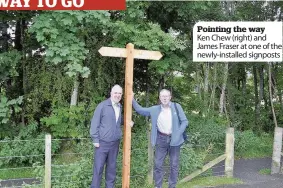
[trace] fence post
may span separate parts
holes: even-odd
[[[226,133],[226,151],[225,168],[225,175],[228,177],[233,177],[234,158],[234,128],[227,128]]]
[[[52,135],[49,134],[45,135],[45,186],[43,187],[47,188],[51,188],[51,136]]]
[[[275,127],[274,139],[273,148],[272,164],[271,167],[271,174],[275,174],[280,172],[280,163],[281,157],[282,141],[282,131],[283,129],[279,127]]]
[[[148,139],[148,182],[150,185],[153,184],[153,159],[154,161],[153,154],[153,149],[150,141],[151,139],[150,128],[147,133]]]

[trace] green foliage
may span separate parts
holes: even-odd
[[[235,155],[238,157],[246,158],[263,157],[267,157],[272,155],[272,147],[273,139],[272,135],[271,135],[265,133],[261,133],[263,134],[259,136],[254,133],[250,130],[246,131],[242,132],[236,131],[235,134]]]
[[[45,144],[44,143],[45,134],[43,133],[38,134],[38,123],[33,123],[21,128],[17,136],[13,138],[8,137],[1,141],[0,154],[1,157],[6,157],[0,160],[0,166],[6,165],[13,166],[18,166],[29,165],[38,162],[43,163],[44,159]],[[54,153],[59,147],[59,142],[52,142],[52,152]]]
[[[190,142],[192,145],[196,145],[200,147],[206,147],[210,144],[214,144],[223,147],[225,142],[225,135],[226,127],[227,127],[226,123],[223,119],[219,118],[208,118],[200,117],[195,115],[191,115],[189,116],[190,124],[189,133],[191,134],[190,138]]]
[[[119,46],[123,46],[128,42],[126,41],[130,41],[138,47],[140,48],[144,48],[150,50],[161,50],[164,54],[164,52],[178,50],[176,49],[182,50],[186,47],[185,46],[184,42],[179,40],[171,35],[163,32],[158,24],[150,23],[146,24],[148,25],[144,25],[126,24],[127,23],[121,21],[117,21],[115,24],[115,33],[113,33],[115,41],[113,41],[111,45]]]
[[[196,178],[188,182],[177,185],[177,187],[175,188],[186,188],[208,187],[212,187],[226,185],[235,184],[239,184],[244,183],[239,179],[233,178],[221,177],[217,177],[214,176],[210,177],[206,177]]]
[[[135,48],[161,51],[164,57],[159,61],[135,60],[134,73],[134,89],[137,93],[148,91],[149,104],[156,104],[159,86],[172,89],[175,101],[181,103],[190,122],[188,130],[190,137],[190,144],[184,146],[181,158],[181,176],[185,175],[201,166],[213,154],[224,153],[225,130],[228,125],[226,118],[219,118],[219,100],[223,83],[223,64],[207,63],[208,73],[203,64],[192,62],[192,28],[195,23],[201,21],[250,20],[258,21],[273,20],[278,17],[278,13],[282,8],[282,2],[231,2],[235,9],[234,15],[225,15],[225,2],[147,2],[136,1],[127,3],[127,11],[36,11],[30,12],[4,11],[2,17],[2,31],[9,27],[15,27],[23,34],[15,33],[16,37],[8,39],[2,36],[1,41],[8,43],[7,52],[0,54],[0,89],[6,93],[5,100],[1,99],[0,110],[1,139],[5,137],[10,143],[0,147],[1,153],[9,155],[24,155],[42,152],[42,146],[12,142],[13,139],[27,139],[36,138],[43,139],[43,135],[46,131],[52,132],[54,137],[88,137],[90,120],[96,105],[103,97],[108,95],[111,87],[115,83],[124,85],[124,59],[101,57],[98,52],[99,48],[103,46],[123,47],[130,42],[134,44]],[[260,106],[260,115],[255,117],[255,85],[253,79],[252,63],[229,64],[228,80],[225,94],[227,119],[231,120],[233,126],[237,130],[251,130],[255,131],[236,132],[236,153],[238,157],[268,156],[271,152],[272,136],[263,134],[263,131],[273,131],[272,117],[270,112],[266,71],[263,63],[256,65],[263,66],[263,92],[266,104]],[[148,140],[145,134],[147,123],[144,118],[134,115],[135,124],[133,131],[132,175],[134,176],[131,187],[145,185],[148,166],[147,156],[146,152]],[[78,182],[73,183],[66,180],[65,187],[83,187],[90,182],[91,166],[92,159],[85,157],[86,162],[82,165],[87,170],[61,169],[55,174],[62,175],[64,170],[74,176],[79,176]],[[273,64],[273,81],[275,94],[280,95],[280,89],[283,83],[282,70],[282,64]],[[76,107],[67,107],[73,87],[74,80],[79,81],[78,100],[89,104],[80,104]],[[28,161],[23,158],[8,159],[6,165],[23,165],[34,163],[35,159]],[[282,108],[280,101],[276,101],[274,105],[278,118],[278,123],[282,125],[282,119],[280,115]],[[15,101],[18,96],[24,96],[21,114],[12,114],[19,109],[20,103]],[[32,124],[27,126],[17,123],[22,122],[28,124],[34,120],[40,122],[40,118],[42,123],[35,129]],[[71,162],[81,161],[81,157],[65,158]],[[92,151],[92,144],[81,146],[85,150]],[[205,78],[208,78],[208,90],[204,92]],[[216,88],[214,98],[210,97],[214,87]],[[64,145],[60,145],[60,153],[65,151]],[[75,147],[74,152],[82,152]],[[121,151],[118,160],[122,161]],[[59,162],[65,160],[55,157]],[[214,69],[217,77],[214,81]],[[19,131],[23,137],[18,138]],[[60,179],[53,182],[61,183]],[[13,99],[10,105],[8,99]],[[25,31],[26,26],[30,32]],[[15,48],[22,51],[12,50]],[[257,85],[259,88],[259,77]],[[121,172],[121,163],[119,167]]]
[[[79,74],[84,78],[88,77],[90,71],[88,67],[83,67],[82,63],[85,59],[88,51],[85,47],[85,43],[83,39],[85,35],[85,29],[86,25],[90,24],[94,27],[98,27],[105,26],[108,22],[109,18],[109,14],[105,11],[53,11],[51,12],[45,12],[39,15],[36,19],[33,25],[30,29],[31,32],[36,34],[37,40],[46,47],[46,61],[54,63],[56,65],[59,63],[67,62],[66,73],[71,77],[77,76]]]
[[[112,32],[113,40],[110,44],[112,46],[126,47],[124,45],[130,42],[134,44],[135,48],[160,51],[163,55],[162,60],[151,62],[149,69],[152,75],[164,75],[168,72],[184,68],[184,63],[180,68],[180,64],[183,60],[183,56],[178,54],[178,52],[185,50],[187,46],[186,40],[180,40],[177,36],[175,31],[170,31],[170,33],[164,32],[158,23],[154,23],[146,21],[145,10],[141,10],[148,8],[148,2],[139,2],[138,5],[133,5],[133,2],[128,4],[129,8],[125,12],[121,14],[121,18],[117,20],[114,24]]]
[[[64,69],[60,65],[55,67],[54,65],[45,62],[44,63],[42,59],[38,59],[33,61],[29,61],[27,68],[29,71],[27,75],[26,82],[26,86],[27,90],[25,94],[25,117],[29,120],[35,120],[39,122],[40,118],[47,116],[49,116],[52,110],[52,105],[57,106],[67,105],[69,100],[73,82],[72,79],[64,75]]]
[[[201,153],[197,153],[192,147],[188,147],[190,146],[186,144],[182,146],[180,156],[180,166],[179,175],[180,179],[190,174],[196,170],[202,167],[204,163],[204,157]]]
[[[270,175],[271,173],[271,169],[269,168],[263,168],[265,169],[261,169],[259,172],[259,174],[264,175]]]
[[[48,117],[44,117],[40,120],[44,125],[45,126],[49,128],[51,132],[54,137],[67,137],[72,138],[85,137],[89,137],[89,133],[90,121],[92,117],[94,111],[98,103],[102,101],[103,97],[96,96],[96,98],[93,98],[92,102],[88,103],[80,103],[76,106],[66,107],[54,107],[50,116]]]
[[[18,76],[18,73],[16,69],[16,65],[20,62],[20,58],[21,58],[20,52],[19,52],[15,50],[12,50],[7,52],[1,53],[0,54],[0,80],[3,80],[1,81],[8,79],[9,77]]]
[[[92,177],[92,168],[90,168],[94,165],[92,164],[92,160],[83,158],[79,161],[63,168],[62,167],[53,169],[53,175],[58,177],[59,175],[59,178],[53,179],[52,183],[52,187],[68,187],[73,188],[84,187],[88,187],[90,184]],[[66,173],[68,176],[68,178],[66,178]]]
[[[23,97],[21,96],[16,99],[8,100],[7,96],[1,95],[0,102],[0,125],[7,124],[9,121],[11,117],[13,112],[16,113],[20,112],[21,109],[19,105],[22,103]]]
[[[90,118],[86,111],[86,105],[84,104],[80,104],[77,106],[65,107],[61,107],[53,109],[51,116],[42,118],[41,121],[47,127],[49,127],[54,137],[69,137],[73,138],[78,137],[84,137],[89,135],[89,122]]]
[[[10,169],[9,171],[7,167],[7,170],[0,170],[0,179],[2,180],[15,179],[28,178],[32,178],[34,177],[33,173],[33,169],[32,168],[28,169]]]
[[[79,188],[88,187],[90,184],[92,176],[92,162],[93,161],[88,158],[84,158],[79,161],[68,165],[66,163],[61,166],[54,165],[52,169],[52,177],[56,177],[57,178],[52,178],[51,182],[52,186],[53,187],[57,188],[62,187]],[[33,173],[35,177],[39,177],[40,181],[44,184],[44,168],[36,167]],[[33,187],[37,185],[35,184],[31,185],[26,185],[23,187]],[[33,165],[38,166],[38,162]],[[43,186],[38,186],[41,187]]]

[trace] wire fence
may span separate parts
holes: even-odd
[[[44,187],[44,183],[45,167],[44,163],[45,155],[45,139],[33,139],[31,140],[4,140],[0,141],[0,178],[0,187]],[[94,147],[90,138],[66,138],[62,139],[52,139],[51,146],[51,182],[52,188],[62,187],[67,188],[89,187],[92,178],[94,155]],[[202,168],[202,166],[225,153],[225,132],[220,137],[221,142],[210,141],[204,138],[213,136],[210,134],[199,134],[191,139],[189,143],[183,144],[181,148],[180,165],[179,180],[189,175],[193,172]],[[142,185],[148,185],[152,179],[153,157],[148,155],[149,148],[147,131],[142,133],[132,133],[131,165],[130,178],[131,187],[142,187]],[[223,162],[213,166],[208,170],[201,174],[201,176],[218,176],[220,177],[225,175],[225,166]],[[123,144],[121,140],[120,149],[117,161],[117,174],[116,187],[122,187],[122,170]],[[165,182],[168,178],[170,170],[170,163],[167,157],[164,162]],[[102,182],[104,184],[104,175]]]

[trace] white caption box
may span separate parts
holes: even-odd
[[[193,61],[198,62],[268,62],[282,62],[282,22],[197,22],[193,29]]]

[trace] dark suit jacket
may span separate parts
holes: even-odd
[[[101,140],[107,142],[117,141],[117,140],[121,139],[122,135],[121,126],[122,122],[122,118],[121,111],[122,111],[121,104],[119,104],[120,108],[120,112],[118,121],[116,122],[115,112],[110,98],[100,103],[95,110],[92,120],[91,119],[90,135],[93,141],[93,143],[99,143]]]

